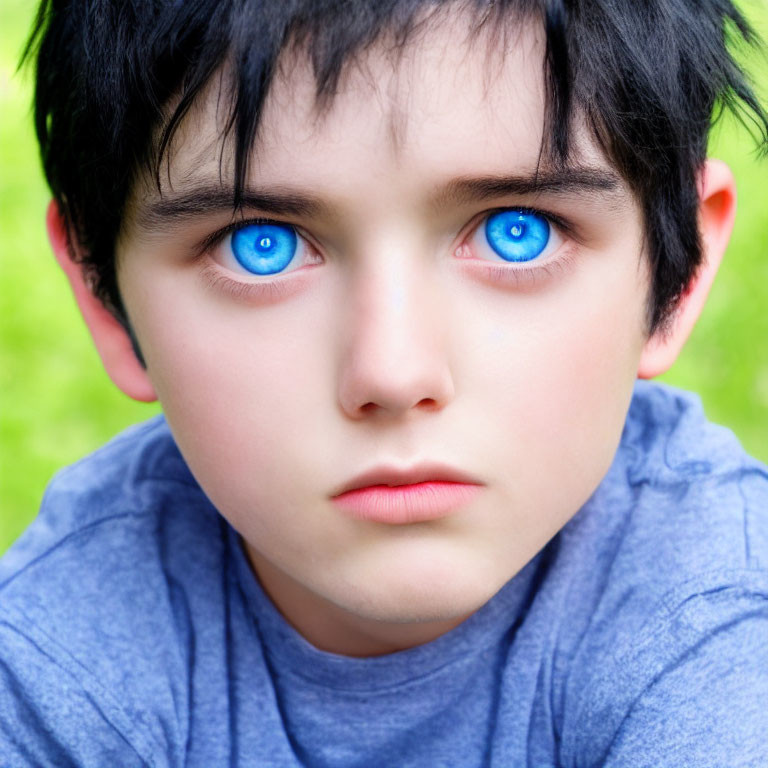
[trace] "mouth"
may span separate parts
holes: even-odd
[[[400,525],[440,519],[458,511],[479,494],[483,484],[467,474],[449,467],[434,464],[402,469],[390,467],[379,467],[358,475],[331,497],[332,501],[342,512],[355,519],[395,525]]]

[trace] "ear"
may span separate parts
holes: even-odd
[[[702,262],[679,302],[669,326],[656,331],[646,342],[638,369],[638,378],[649,379],[662,374],[670,368],[677,358],[700,315],[728,244],[733,227],[736,208],[736,191],[734,178],[728,166],[720,160],[710,159],[704,165],[699,176],[699,225],[702,247]]]
[[[49,240],[57,260],[69,280],[78,306],[92,337],[105,369],[114,384],[129,397],[144,402],[154,402],[157,397],[146,371],[135,355],[130,337],[123,327],[104,306],[87,285],[81,265],[74,261],[67,225],[55,200],[51,202],[47,210],[46,221]]]

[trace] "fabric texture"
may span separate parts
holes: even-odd
[[[286,623],[255,580],[236,534],[205,497],[185,465],[162,416],[126,431],[99,451],[58,474],[47,490],[38,518],[0,562],[0,767],[299,766],[346,768],[472,766],[762,767],[768,764],[768,469],[745,455],[730,431],[707,423],[696,397],[660,385],[638,382],[616,459],[599,489],[547,546],[485,606],[447,635],[410,650],[371,659],[347,658],[314,649]]]

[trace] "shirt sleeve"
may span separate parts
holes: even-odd
[[[768,765],[768,590],[752,584],[732,583],[706,589],[681,599],[675,594],[667,611],[640,637],[632,654],[615,658],[589,699],[600,704],[591,709],[585,723],[582,758],[576,763],[583,766],[678,768],[763,768]]]
[[[102,768],[107,765],[134,768],[165,765],[156,760],[156,752],[142,737],[120,706],[75,660],[63,653],[54,641],[32,625],[8,620],[0,617],[0,768],[36,768],[53,765],[63,768]]]

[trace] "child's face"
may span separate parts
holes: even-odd
[[[378,48],[349,74],[326,116],[316,116],[312,75],[305,65],[287,60],[270,96],[248,181],[253,193],[313,199],[282,213],[247,207],[243,216],[286,222],[297,229],[296,255],[284,273],[260,276],[238,267],[228,237],[204,249],[207,238],[231,223],[230,192],[202,201],[195,196],[221,190],[219,133],[226,116],[217,106],[217,85],[186,123],[174,152],[162,203],[149,184],[135,198],[119,247],[119,283],[153,382],[183,455],[214,504],[242,535],[259,576],[281,611],[316,645],[345,653],[369,654],[428,640],[472,613],[524,566],[582,505],[603,477],[616,450],[644,342],[647,287],[639,208],[615,172],[582,134],[579,175],[556,174],[538,193],[525,191],[539,160],[544,110],[540,39],[529,29],[503,61],[488,55],[483,38],[468,46],[457,22],[439,25],[410,47],[396,65]],[[331,498],[359,474],[382,467],[409,468],[426,463],[444,464],[474,479],[480,488],[462,507],[428,522],[392,524],[351,518]],[[483,224],[488,213],[504,208],[541,210],[551,215],[550,241],[542,254],[526,262],[505,261],[488,245]],[[291,250],[290,229],[272,230]]]

